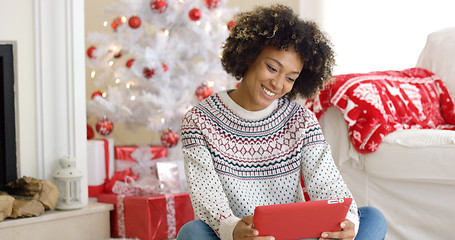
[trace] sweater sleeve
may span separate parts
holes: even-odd
[[[181,129],[181,137],[184,149],[183,150],[186,177],[189,193],[196,218],[201,220],[208,224],[222,240],[227,239],[232,239],[232,233],[234,228],[240,219],[233,214],[230,208],[228,199],[223,190],[221,182],[215,170],[210,152],[204,144],[200,130],[187,118],[183,122]]]
[[[305,183],[309,195],[312,200],[319,200],[352,197],[352,195],[336,166],[331,153],[330,147],[325,140],[321,129],[317,120],[311,113],[306,120],[306,134],[303,152],[302,163],[302,170]],[[353,199],[349,210],[347,214],[346,218],[355,224],[355,232],[357,235],[359,224],[359,220],[358,211],[356,203]]]

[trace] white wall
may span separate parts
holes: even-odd
[[[446,28],[455,26],[455,1],[437,0],[367,0],[309,0],[312,2],[321,1],[323,10],[321,20],[323,29],[329,33],[335,46],[337,66],[335,70],[335,74],[384,70],[400,70],[415,66],[419,55],[425,44],[427,35],[431,32]]]
[[[266,6],[277,3],[285,5],[291,8],[297,13],[299,12],[299,7],[300,3],[302,0],[254,0],[247,0],[249,1],[243,0],[229,0],[226,5],[231,8],[237,9],[241,11],[245,11],[253,9],[256,6],[261,5]]]

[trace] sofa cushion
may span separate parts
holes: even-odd
[[[427,39],[426,44],[420,55],[416,66],[427,69],[435,73],[442,79],[449,90],[454,97],[455,95],[455,28],[447,28],[432,33],[428,35]]]
[[[389,134],[384,138],[380,148],[374,153],[363,155],[365,171],[369,174],[378,177],[390,179],[398,179],[411,181],[430,182],[442,182],[448,184],[455,184],[455,163],[454,159],[455,153],[455,131],[441,130],[431,130],[406,130],[396,131]]]

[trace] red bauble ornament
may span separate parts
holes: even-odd
[[[154,69],[144,68],[143,70],[143,74],[145,78],[150,79],[155,74],[155,70]]]
[[[87,138],[88,140],[93,139],[95,134],[94,135],[94,131],[91,125],[87,124]]]
[[[213,94],[213,93],[212,89],[205,85],[202,85],[198,87],[195,94],[196,94],[197,99],[200,101],[208,97]]]
[[[136,29],[140,27],[141,25],[141,19],[138,17],[134,15],[135,16],[130,17],[129,21],[128,22],[129,26],[134,29]]]
[[[220,1],[221,0],[204,0],[205,3],[209,9],[216,8],[218,5]]]
[[[134,59],[130,59],[125,63],[127,64],[125,64],[127,68],[131,68],[132,65],[135,60]]]
[[[110,134],[113,130],[114,126],[112,122],[108,119],[106,118],[102,118],[104,119],[100,119],[96,124],[96,131],[101,135],[106,136]]]
[[[102,92],[98,90],[98,91],[93,92],[91,96],[92,100],[93,99],[97,96],[103,97],[103,93]]]
[[[161,136],[161,141],[162,145],[168,148],[172,147],[176,145],[178,145],[177,144],[179,140],[178,135],[173,131],[169,129],[163,132]]]
[[[117,17],[119,18],[116,18],[112,21],[111,26],[115,32],[116,30],[117,32],[117,28],[123,24],[122,18],[121,17]]]
[[[155,0],[150,3],[151,10],[155,12],[160,13],[164,12],[167,8],[167,2],[164,0]]]
[[[95,59],[95,56],[93,55],[95,50],[96,50],[96,47],[92,46],[88,48],[87,51],[87,56],[91,59]]]
[[[120,58],[122,56],[122,52],[120,50],[118,53],[114,55],[114,58]]]
[[[168,66],[167,65],[163,63],[162,66],[163,73],[164,71],[165,73],[168,69]]]
[[[233,21],[229,21],[227,25],[228,30],[232,30],[230,29],[236,25],[237,24]]]
[[[196,8],[192,8],[194,9],[190,10],[189,15],[190,19],[194,21],[198,21],[201,18],[202,14],[200,10]]]

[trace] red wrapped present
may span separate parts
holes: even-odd
[[[114,140],[109,138],[110,139],[93,139],[87,141],[87,177],[89,197],[95,197],[99,194],[104,192],[106,182],[113,177],[114,173]]]
[[[162,195],[152,194],[127,196],[122,194],[101,194],[97,197],[99,202],[109,203],[114,204],[114,209],[111,213],[111,236],[117,238],[138,238],[142,240],[167,239],[176,238],[178,232],[184,224],[194,219],[194,213],[188,193],[182,193],[178,194],[168,194]]]

